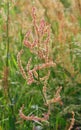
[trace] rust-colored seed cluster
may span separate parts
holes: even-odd
[[[50,26],[46,24],[46,23],[43,18],[42,21],[41,19],[39,26],[37,25],[36,18],[36,12],[35,14],[36,9],[34,7],[32,10],[32,15],[34,28],[35,32],[35,36],[32,43],[29,41],[29,37],[30,38],[32,39],[31,34],[32,36],[32,32],[30,31],[27,32],[24,39],[24,45],[30,49],[30,51],[38,55],[38,57],[45,60],[45,62],[48,62],[48,58],[49,54],[48,44],[50,40]],[[45,35],[46,37],[44,40]]]
[[[47,122],[48,116],[46,113],[43,118],[42,116],[41,118],[33,115],[29,116],[25,116],[22,111],[23,111],[24,105],[23,105],[20,110],[19,113],[20,117],[25,120],[36,121],[43,122]]]
[[[35,71],[43,69],[50,67],[54,67],[57,65],[51,60],[50,62],[49,57],[49,44],[48,46],[50,39],[50,28],[49,28],[50,26],[46,24],[46,23],[43,18],[40,22],[40,23],[39,27],[36,22],[36,12],[35,14],[36,9],[33,7],[32,11],[32,15],[33,21],[35,32],[35,37],[37,38],[33,39],[33,42],[31,42],[30,43],[29,38],[31,38],[31,35],[29,35],[33,32],[29,31],[27,32],[24,38],[24,45],[28,48],[29,48],[31,52],[36,54],[38,57],[39,58],[42,60],[43,58],[44,62],[44,63],[40,65],[36,65],[31,71],[30,66],[30,65],[32,61],[32,59],[30,58],[27,65],[26,69],[27,71],[27,75],[25,71],[24,71],[20,58],[21,60],[21,56],[23,52],[22,50],[19,52],[17,57],[18,65],[20,69],[20,71],[23,77],[27,82],[27,84],[33,84],[31,83],[36,82],[33,76],[33,75],[37,77],[35,78],[39,77],[37,76],[37,72]],[[45,40],[44,37],[44,36],[46,36]]]
[[[56,103],[57,102],[61,104],[62,104],[62,103],[61,99],[60,94],[62,87],[58,88],[58,89],[55,96],[51,99],[48,99],[47,92],[47,85],[50,74],[50,71],[48,71],[47,75],[43,76],[44,77],[39,77],[39,75],[38,71],[44,69],[48,68],[49,69],[50,67],[54,67],[57,65],[52,61],[54,60],[50,60],[49,55],[49,49],[50,45],[49,47],[50,39],[50,25],[47,24],[44,19],[41,19],[39,26],[38,25],[36,19],[36,9],[34,6],[32,9],[32,14],[34,30],[36,30],[33,32],[36,34],[32,34],[34,33],[31,31],[28,31],[25,36],[24,39],[24,45],[28,48],[29,48],[32,53],[36,54],[36,56],[44,63],[36,65],[31,69],[31,67],[30,67],[32,63],[32,58],[30,58],[28,62],[26,68],[26,72],[23,68],[21,61],[21,56],[23,52],[23,50],[20,51],[17,56],[17,60],[20,71],[23,77],[27,82],[28,85],[31,85],[33,83],[38,83],[39,81],[43,83],[44,84],[43,86],[43,90],[42,90],[45,101],[45,105],[46,105],[48,109],[47,113],[43,114],[43,118],[42,116],[41,118],[33,115],[29,116],[25,116],[22,111],[23,111],[24,106],[22,106],[19,112],[20,117],[25,120],[29,120],[43,122],[48,122],[49,117],[50,113],[50,107],[52,103]],[[31,38],[32,40],[32,43],[30,40]],[[32,39],[32,35],[34,35]]]
[[[72,113],[72,117],[70,126],[68,130],[72,130],[73,127],[75,122],[75,117],[74,119],[75,114],[73,110]]]
[[[22,49],[19,53],[18,51],[17,60],[18,66],[23,77],[27,82],[27,77],[23,67],[21,61],[21,56],[23,52],[23,51]]]
[[[48,105],[54,103],[58,102],[62,105],[63,104],[61,100],[60,92],[62,88],[63,87],[59,87],[54,97],[55,98],[53,98],[49,100],[47,100],[47,103]]]

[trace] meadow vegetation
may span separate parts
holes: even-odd
[[[0,0],[0,61],[0,130],[81,130],[81,0],[20,0]]]

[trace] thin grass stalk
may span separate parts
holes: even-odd
[[[7,14],[6,27],[6,42],[7,40],[6,45],[6,56],[5,67],[3,69],[3,80],[4,94],[7,99],[8,99],[8,84],[9,70],[9,0],[7,0],[6,7],[7,5]]]
[[[7,33],[7,38],[6,51],[7,51],[6,54],[7,58],[6,56],[6,67],[10,66],[9,65],[9,0],[7,0],[7,23],[6,24],[7,30],[6,35]]]
[[[9,77],[9,60],[10,48],[9,35],[9,15],[10,11],[9,6],[10,3],[9,0],[7,0],[7,15],[6,28],[7,28],[6,33],[7,38],[6,49],[6,67],[5,67],[7,71],[6,77],[7,77],[6,81],[7,79],[7,88],[6,92],[7,94],[7,98],[8,102],[6,103],[12,104],[12,100],[10,96],[9,89],[8,79]],[[15,124],[15,120],[14,107],[13,105],[10,105],[8,113],[9,111],[10,115],[9,113],[9,129],[14,130],[16,130]],[[13,129],[12,127],[13,125]],[[10,112],[10,111],[11,111],[12,112]],[[12,116],[11,117],[11,115],[12,115]]]
[[[8,80],[9,74],[9,70],[8,65],[9,67],[8,63],[8,59],[9,49],[9,1],[7,0],[6,3],[6,8],[7,6],[6,10],[7,14],[5,15],[7,15],[6,24],[6,55],[5,66],[3,66],[3,77],[2,81],[3,85],[3,92],[6,103],[7,105],[9,103],[9,99],[8,95],[9,97],[8,91],[9,87],[8,89]],[[2,117],[3,123],[4,127],[5,125],[5,121],[4,121],[6,113],[6,112],[5,110],[2,116],[3,118]],[[5,129],[6,130],[7,130],[6,126]],[[4,2],[4,4],[5,4],[5,3]],[[7,106],[6,105],[6,107],[7,107]]]

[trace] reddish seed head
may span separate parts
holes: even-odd
[[[35,12],[36,10],[36,8],[34,7],[32,7],[32,12]]]

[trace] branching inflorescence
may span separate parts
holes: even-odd
[[[47,85],[50,74],[50,69],[47,74],[47,75],[43,76],[45,77],[40,77],[38,71],[46,68],[54,67],[57,65],[52,61],[54,60],[50,60],[49,49],[50,45],[49,47],[50,37],[50,25],[47,24],[44,19],[41,19],[40,22],[39,27],[38,25],[36,19],[37,21],[36,13],[36,9],[34,6],[32,9],[32,18],[33,20],[34,34],[33,31],[28,31],[25,36],[24,39],[24,45],[28,48],[30,49],[31,53],[37,54],[35,55],[42,61],[44,62],[41,64],[35,65],[32,70],[30,67],[30,66],[32,63],[32,58],[30,58],[28,62],[26,68],[26,72],[24,69],[21,62],[21,56],[23,52],[23,50],[22,50],[18,53],[17,58],[18,66],[23,77],[26,81],[28,85],[31,85],[32,83],[36,83],[40,82],[39,83],[43,81],[43,88],[42,92],[44,96],[45,102],[45,104],[48,108],[48,112],[42,117],[41,118],[33,115],[29,116],[25,116],[22,111],[24,107],[22,106],[19,112],[21,118],[25,120],[31,120],[35,121],[44,122],[48,121],[50,113],[50,106],[52,103],[56,103],[57,102],[61,104],[62,105],[61,97],[60,96],[60,92],[62,88],[63,87],[59,87],[55,95],[52,99],[48,99],[47,92]],[[31,41],[30,39],[32,39],[32,43]]]
[[[72,113],[72,117],[70,126],[68,130],[72,130],[73,127],[75,122],[75,117],[74,119],[75,114],[73,110]]]

